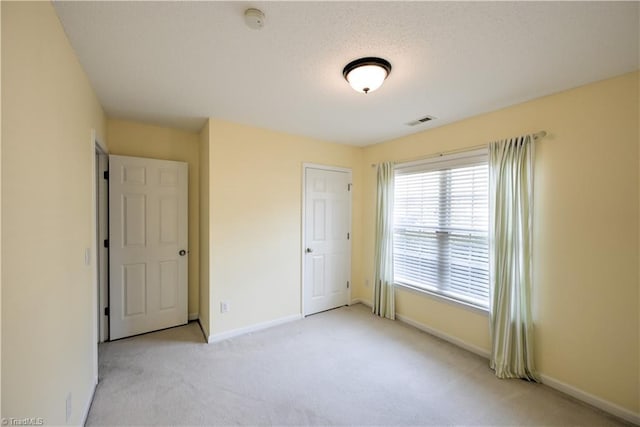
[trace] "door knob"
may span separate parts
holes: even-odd
[[[187,251],[183,249],[179,251],[179,255],[181,256],[185,256],[187,252]]]
[[[306,253],[311,253],[314,251],[310,248],[306,248]]]

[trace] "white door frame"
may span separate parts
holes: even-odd
[[[90,267],[92,280],[92,297],[91,310],[93,321],[93,342],[92,349],[94,384],[97,385],[98,381],[98,344],[100,335],[99,326],[98,296],[101,284],[97,265],[98,253],[100,245],[97,238],[99,229],[98,216],[98,197],[95,178],[97,174],[96,156],[100,153],[107,153],[106,146],[98,139],[96,129],[91,129],[89,149],[89,159],[91,166],[91,175],[93,179],[90,180],[91,186],[91,243],[90,247],[86,249],[85,256],[85,262]]]
[[[306,173],[307,169],[318,169],[328,171],[333,171],[344,172],[348,174],[350,184],[352,187],[352,169],[348,168],[324,165],[313,163],[303,163],[302,172],[302,198],[301,237],[300,257],[301,267],[301,277],[300,310],[302,317],[306,316],[305,305],[304,307],[305,295],[305,260],[306,238]],[[348,246],[348,258],[349,281],[350,285],[347,291],[347,304],[351,305],[351,291],[353,283],[351,276],[351,266],[352,244],[353,238],[352,231],[352,206],[353,198],[351,194],[348,204],[349,210],[348,215],[350,239],[350,243]]]
[[[98,331],[98,342],[101,343],[109,340],[108,325],[108,316],[104,313],[109,304],[108,283],[108,249],[104,245],[104,241],[108,239],[108,180],[105,179],[104,175],[108,170],[108,154],[105,148],[96,142],[95,157],[96,155],[96,168],[95,172],[96,184],[96,223],[97,227],[96,231],[96,266],[98,297],[97,305]]]

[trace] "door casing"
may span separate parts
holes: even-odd
[[[104,241],[108,239],[108,180],[106,180],[104,175],[108,168],[108,155],[105,149],[96,142],[95,157],[95,175],[96,181],[95,190],[96,228],[95,233],[96,239],[95,252],[96,256],[97,294],[98,342],[103,342],[108,341],[109,337],[108,330],[109,319],[106,313],[106,309],[109,303],[108,298],[108,248],[105,247]]]
[[[93,329],[93,345],[92,350],[94,385],[98,384],[98,343],[100,340],[100,327],[99,295],[103,286],[108,286],[108,283],[101,282],[100,276],[98,270],[98,258],[100,243],[98,240],[99,225],[101,220],[107,221],[106,217],[100,218],[98,204],[98,186],[96,186],[99,166],[98,161],[100,156],[107,156],[107,151],[106,147],[98,137],[95,129],[91,129],[88,154],[88,161],[90,162],[92,175],[96,179],[91,182],[91,205],[90,209],[91,215],[91,242],[90,246],[85,253],[85,261],[91,270],[92,282],[92,299],[91,303],[92,309]]]

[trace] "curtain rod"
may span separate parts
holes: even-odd
[[[446,154],[452,154],[460,152],[473,150],[486,147],[488,144],[479,145],[441,152],[423,157],[415,158],[411,159],[401,160],[395,163],[402,163],[406,162],[424,160],[436,157],[440,157]],[[532,134],[534,140],[539,140],[545,137],[548,133],[544,130]],[[371,167],[375,167],[378,165],[372,162]]]

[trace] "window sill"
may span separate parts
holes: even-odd
[[[438,301],[453,305],[457,307],[488,316],[490,311],[486,308],[461,301],[438,294],[430,291],[405,284],[399,283],[394,283],[394,286],[398,288],[429,297]]]

